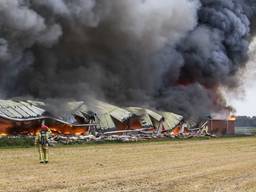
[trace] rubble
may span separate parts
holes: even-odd
[[[59,113],[55,113],[47,111],[46,103],[27,100],[28,101],[16,100],[0,100],[0,136],[6,136],[16,135],[31,136],[36,135],[43,121],[49,126],[52,132],[51,144],[54,145],[58,143],[65,144],[112,141],[132,142],[163,138],[188,138],[195,137],[214,136],[209,133],[209,129],[215,125],[213,120],[204,120],[197,125],[190,122],[186,122],[183,116],[174,113],[139,107],[127,107],[123,108],[111,104],[96,100],[91,102],[79,101],[64,102]]]
[[[156,129],[152,130],[148,128],[144,128],[133,130],[124,130],[104,132],[95,132],[94,131],[95,135],[90,134],[86,135],[72,135],[56,134],[52,133],[49,142],[50,146],[54,146],[60,144],[67,145],[78,144],[93,143],[116,142],[134,142],[159,140],[172,139],[186,139],[204,137],[215,137],[215,135],[209,134],[207,128],[207,124],[203,122],[202,126],[198,127],[190,128],[189,130],[182,132],[175,132],[180,129],[178,127],[172,130],[164,130],[160,131]],[[11,136],[2,135],[2,137],[14,138],[24,138],[24,136]],[[34,136],[28,135],[25,137],[33,140]]]
[[[159,133],[156,131],[148,131],[145,129],[131,130],[115,131],[97,134],[97,136],[91,135],[82,136],[84,135],[77,136],[73,135],[68,136],[66,135],[55,135],[50,138],[50,141],[51,145],[62,144],[79,144],[96,142],[135,142],[151,140],[166,139],[187,139],[199,137],[217,137],[214,135],[210,134],[207,132],[202,131],[202,128],[195,128],[197,129],[192,129],[188,132],[184,133],[180,133],[177,135],[173,135],[172,132],[164,131],[166,132]]]
[[[88,142],[97,141],[97,138],[96,137],[92,135],[82,136],[77,136],[71,135],[73,136],[59,135],[55,135],[51,137],[50,138],[50,145],[55,146],[53,145],[60,144],[80,144]]]

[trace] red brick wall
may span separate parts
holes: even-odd
[[[235,121],[223,120],[209,120],[208,122],[209,132],[213,134],[220,135],[234,135],[235,133]]]

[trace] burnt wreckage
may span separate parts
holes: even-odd
[[[46,111],[47,105],[43,102],[28,100],[0,100],[0,135],[35,135],[44,121],[46,123],[54,134],[73,135],[86,135],[95,132],[105,132],[118,131],[133,130],[142,129],[154,131],[156,132],[171,131],[177,128],[183,121],[183,117],[174,113],[159,111],[155,111],[148,109],[137,107],[131,107],[123,108],[100,101],[95,101],[91,105],[83,101],[75,101],[63,103],[63,110],[61,115],[52,113],[47,110]]]

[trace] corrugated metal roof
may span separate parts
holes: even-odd
[[[99,126],[99,128],[104,129],[111,129],[115,128],[115,125],[111,117],[108,113],[104,113],[106,114],[103,114],[99,116],[98,117],[96,120],[96,121]]]
[[[3,100],[2,100],[0,100],[0,115],[4,117],[18,119],[25,119],[29,118],[38,117],[42,115],[42,114],[46,111],[42,109],[24,101]]]
[[[137,116],[142,116],[146,113],[144,108],[138,107],[127,107],[126,109]]]
[[[138,108],[138,107],[133,108],[129,107],[131,108],[127,108],[136,114],[141,115],[142,118],[144,119],[146,127],[147,126],[153,126],[153,122],[151,121],[151,117],[152,118],[158,122],[160,122],[161,120],[165,120],[163,121],[164,127],[168,130],[170,130],[176,127],[180,122],[183,118],[183,116],[169,112],[158,111],[154,111],[149,109]],[[143,115],[143,111],[144,109],[144,113]]]
[[[84,101],[76,101],[78,102],[74,101],[76,102],[70,102],[66,103],[66,113],[67,113],[69,114],[65,116],[76,115],[82,117],[84,117],[83,113],[86,113],[88,110],[88,108]]]
[[[150,127],[154,126],[152,121],[159,122],[164,119],[164,125],[166,129],[172,129],[178,125],[183,118],[182,116],[172,113],[168,112],[155,111],[148,109],[137,107],[120,108],[120,107],[103,102],[101,101],[95,100],[90,102],[79,101],[64,103],[64,112],[68,114],[67,116],[74,114],[84,117],[83,113],[87,113],[89,110],[97,114],[96,121],[97,126],[103,129],[110,129],[115,128],[115,124],[113,119],[123,122],[135,115],[139,118],[142,127]],[[28,101],[0,100],[0,116],[5,117],[12,119],[23,120],[40,117],[46,112],[46,111],[38,106],[45,106],[45,104],[41,102]],[[69,122],[72,121],[69,119],[65,119]]]
[[[102,101],[96,100],[90,100],[89,103],[86,103],[87,108],[86,109],[87,111],[84,111],[80,109],[79,110],[83,112],[87,112],[88,110],[93,111],[97,116],[96,120],[102,129],[115,128],[115,124],[114,123],[113,118],[121,122],[123,122],[130,118],[133,114],[127,110],[119,107]]]
[[[167,112],[158,112],[161,113],[164,118],[164,127],[168,130],[170,130],[174,128],[180,123],[183,118],[184,117],[173,113]]]
[[[146,110],[147,114],[153,118],[158,121],[161,121],[163,118],[164,117],[160,114],[154,111],[147,109]]]
[[[153,127],[153,124],[148,113],[147,113],[146,109],[138,107],[128,107],[127,110],[128,110],[132,113],[139,117],[140,123],[142,126],[142,127],[146,128],[149,127]]]
[[[39,116],[43,114],[45,111],[45,110],[35,106],[35,105],[22,101],[18,103],[25,105],[23,106],[27,107],[30,111],[32,111],[35,116]]]
[[[94,112],[98,115],[103,115],[101,114],[109,113],[114,110],[117,106],[109,104],[109,103],[104,102],[97,100],[88,100],[90,101],[86,102],[88,109]]]
[[[131,117],[132,117],[133,114],[130,112],[124,109],[117,107],[115,109],[110,112],[110,115],[114,118],[121,122],[123,122],[127,120]]]
[[[153,124],[151,120],[149,115],[148,114],[144,114],[144,115],[140,117],[140,122],[142,126],[146,128],[147,127],[153,127]]]
[[[97,115],[96,120],[96,122],[100,128],[105,129],[110,129],[115,128],[115,126],[114,122],[112,118],[113,118],[119,121],[123,122],[132,116],[132,113],[124,109],[118,107],[114,105],[97,100],[91,100],[87,102],[70,102],[68,105],[69,111],[75,110],[72,113],[79,116],[84,117],[83,113],[87,113],[88,111],[92,111]]]

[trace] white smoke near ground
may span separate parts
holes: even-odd
[[[248,0],[244,1],[236,0],[225,1],[221,0],[114,0],[109,1],[103,0],[1,0],[0,5],[0,86],[1,96],[6,98],[21,96],[30,96],[40,99],[82,99],[91,96],[106,100],[121,105],[144,105],[180,113],[187,117],[196,116],[214,110],[225,104],[218,90],[219,85],[232,89],[237,87],[238,83],[237,73],[244,65],[248,58],[249,39],[253,28],[251,22],[255,12],[255,2]]]

